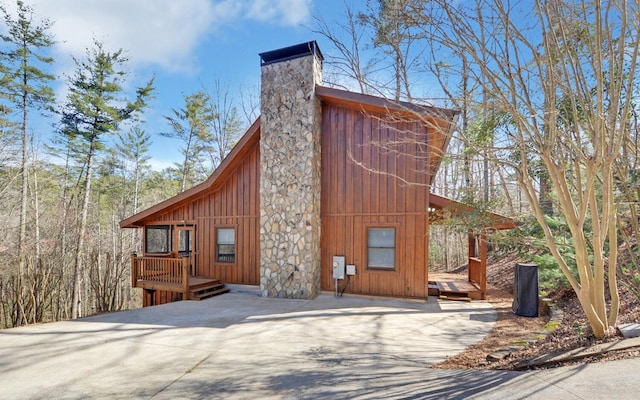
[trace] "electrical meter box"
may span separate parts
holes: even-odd
[[[336,279],[344,279],[345,277],[345,257],[343,256],[334,256],[333,259],[333,278]]]

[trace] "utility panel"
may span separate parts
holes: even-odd
[[[336,279],[344,279],[345,277],[345,257],[343,256],[333,256],[333,278]]]
[[[346,274],[349,275],[356,275],[356,266],[352,264],[348,264],[350,265],[346,265]]]

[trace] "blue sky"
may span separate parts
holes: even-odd
[[[314,26],[314,16],[319,15],[328,22],[340,21],[345,6],[342,0],[26,0],[39,17],[46,17],[54,22],[52,32],[58,42],[54,49],[56,76],[73,73],[74,66],[71,56],[83,57],[86,48],[91,46],[94,37],[104,42],[107,50],[125,49],[130,59],[129,63],[131,88],[142,85],[154,74],[156,78],[156,97],[147,113],[145,130],[152,134],[154,143],[151,150],[151,164],[156,168],[166,167],[179,160],[178,141],[161,137],[158,132],[168,130],[163,116],[183,105],[183,94],[191,94],[203,86],[212,89],[215,80],[219,80],[239,97],[240,91],[257,93],[260,78],[259,53],[315,39],[325,54],[332,51],[330,44],[309,30]],[[64,84],[55,88],[60,98],[64,99]],[[15,6],[14,0],[1,0],[10,9]]]

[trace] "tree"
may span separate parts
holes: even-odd
[[[180,149],[183,156],[183,163],[176,165],[180,168],[181,176],[181,191],[186,190],[208,176],[212,171],[212,167],[206,167],[202,158],[211,139],[211,124],[218,117],[208,94],[202,91],[193,94],[184,96],[185,106],[180,109],[172,109],[172,115],[164,116],[171,128],[171,132],[160,133],[164,136],[178,139],[182,141],[185,146]],[[201,168],[199,175],[197,169],[199,164]]]
[[[205,146],[210,155],[212,166],[215,169],[232,149],[241,133],[242,133],[243,127],[239,117],[237,109],[232,103],[228,87],[226,87],[218,80],[216,80],[213,95],[209,94],[208,96],[211,100],[211,108],[217,111],[211,125],[211,134],[210,139]]]
[[[95,158],[104,148],[104,141],[106,137],[115,133],[123,122],[134,119],[146,106],[153,90],[153,78],[144,86],[137,88],[135,97],[132,102],[124,98],[124,91],[122,87],[126,74],[121,68],[128,61],[121,49],[114,52],[105,51],[102,42],[94,41],[94,48],[87,50],[85,60],[74,59],[76,66],[75,74],[69,78],[69,91],[66,104],[62,112],[62,134],[77,140],[81,147],[76,154],[83,166],[82,178],[83,182],[79,224],[74,269],[71,318],[79,317],[80,283],[83,266],[85,236]]]
[[[421,37],[416,20],[406,17],[407,12],[413,8],[416,2],[421,4],[421,0],[368,0],[368,12],[358,13],[360,23],[373,27],[373,46],[382,49],[393,61],[392,65],[394,73],[393,88],[394,98],[397,102],[402,98],[412,100],[410,73],[419,59],[421,54],[412,54],[412,45]]]
[[[149,152],[149,147],[151,144],[151,136],[138,126],[131,128],[126,134],[119,134],[119,143],[116,144],[116,149],[122,156],[131,169],[131,172],[134,185],[133,192],[133,202],[132,209],[127,212],[138,213],[138,205],[140,185],[141,176],[148,167],[146,162],[150,159]]]
[[[43,54],[54,44],[53,36],[49,33],[52,23],[45,19],[41,21],[34,21],[34,13],[32,8],[17,0],[17,19],[13,19],[4,6],[0,5],[8,32],[0,37],[9,49],[0,53],[6,62],[0,81],[5,94],[20,112],[20,121],[17,125],[21,136],[21,159],[20,166],[21,184],[19,232],[18,239],[19,275],[24,271],[26,260],[27,216],[29,177],[28,179],[29,153],[29,112],[33,109],[50,109],[54,101],[54,93],[49,85],[55,77],[40,68],[53,64],[53,58]],[[36,238],[40,233],[36,231]]]
[[[8,32],[0,36],[8,49],[1,52],[3,63],[0,80],[4,92],[4,96],[12,102],[20,114],[20,120],[16,124],[21,140],[20,149],[21,153],[20,168],[21,183],[20,198],[20,216],[18,240],[18,281],[17,286],[19,302],[17,324],[26,323],[25,307],[22,303],[23,277],[27,262],[27,227],[29,175],[29,112],[34,109],[50,109],[54,101],[53,91],[49,85],[55,77],[41,69],[53,63],[53,58],[43,54],[55,43],[49,31],[52,25],[48,20],[34,21],[34,9],[17,0],[17,19],[13,18],[4,6],[0,6]],[[39,224],[35,224],[36,253],[35,265],[40,263]],[[38,196],[37,189],[33,196]],[[38,204],[37,197],[33,200]]]
[[[364,63],[361,55],[361,51],[365,35],[365,30],[363,25],[359,20],[352,6],[344,2],[346,23],[339,22],[333,23],[339,29],[335,32],[326,21],[319,17],[315,17],[315,27],[312,32],[324,36],[333,46],[337,51],[336,55],[329,53],[327,56],[327,63],[332,66],[337,75],[346,77],[356,82],[360,92],[366,94],[372,91],[372,86],[369,76],[372,65]],[[330,82],[337,86],[345,86],[340,85],[336,82]],[[345,35],[346,39],[342,37]]]
[[[454,2],[435,0],[417,6],[405,15],[424,28],[424,35],[439,57],[453,57],[464,53],[469,63],[469,75],[491,98],[490,111],[508,114],[512,123],[504,129],[509,141],[503,144],[502,155],[514,154],[517,161],[511,165],[544,233],[548,248],[576,293],[596,338],[603,338],[616,323],[619,305],[616,272],[618,238],[616,225],[618,204],[614,181],[614,168],[629,134],[628,118],[633,107],[633,92],[639,47],[638,26],[640,16],[637,1],[589,1],[537,0],[529,4],[496,1]],[[553,189],[555,206],[562,214],[570,231],[574,258],[566,256],[558,245],[552,228],[548,225],[531,163],[532,153],[539,157]]]

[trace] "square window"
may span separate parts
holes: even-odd
[[[165,254],[170,252],[170,225],[153,225],[145,227],[145,249],[146,253],[159,254]]]
[[[227,262],[231,263],[235,262],[236,249],[235,242],[235,228],[216,228],[216,261],[221,262]]]
[[[395,269],[395,228],[367,228],[368,264],[368,268],[377,269],[386,269],[391,270]]]

